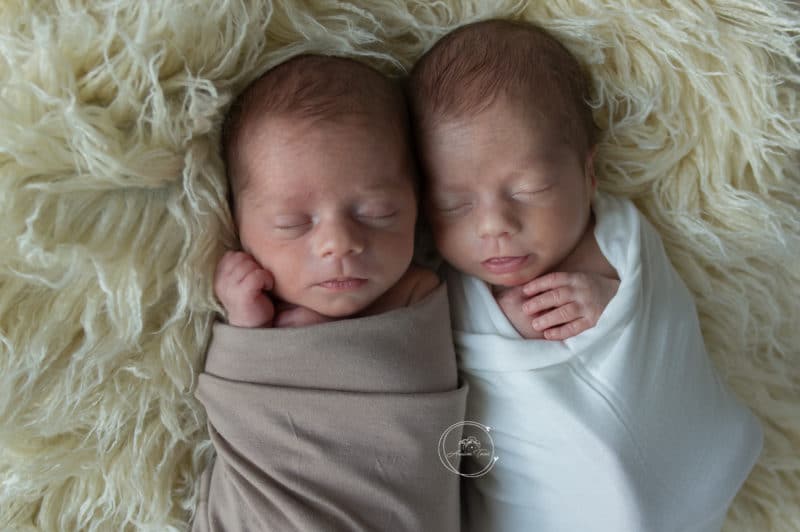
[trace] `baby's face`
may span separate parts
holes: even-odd
[[[576,246],[587,227],[595,181],[591,154],[585,158],[577,154],[574,148],[556,136],[535,128],[535,120],[499,97],[489,108],[477,115],[434,125],[424,136],[420,152],[427,173],[426,206],[437,246],[444,258],[456,268],[494,285],[516,286],[548,272],[566,258]]]
[[[249,183],[241,193],[237,217],[242,246],[275,278],[273,293],[281,299],[332,317],[344,317],[364,309],[397,282],[409,266],[412,256],[417,205],[413,185],[413,170],[400,134],[352,118],[341,124],[322,123],[304,124],[280,118],[266,126],[258,126],[242,145],[243,167],[249,174]]]

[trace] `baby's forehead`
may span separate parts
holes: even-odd
[[[541,159],[552,158],[564,148],[574,149],[569,128],[564,125],[569,119],[569,113],[561,105],[544,105],[539,101],[532,101],[529,95],[521,94],[517,97],[500,96],[494,99],[491,105],[477,113],[442,116],[430,122],[425,130],[419,133],[421,141],[419,147],[422,152],[447,146],[462,147],[491,143],[502,137],[509,138],[516,148],[514,156]]]
[[[344,136],[385,135],[387,142],[396,141],[393,135],[398,129],[395,121],[389,119],[385,113],[360,110],[328,116],[308,116],[288,110],[278,112],[268,111],[264,112],[252,111],[243,116],[241,130],[243,134],[239,140],[248,140],[256,137],[266,142],[279,142],[302,145],[308,136],[317,133],[333,133]]]
[[[261,203],[268,202],[290,202],[300,203],[316,197],[323,196],[331,192],[341,192],[352,193],[364,196],[378,196],[383,195],[390,196],[395,193],[404,190],[405,184],[403,180],[385,175],[375,175],[374,178],[363,180],[358,187],[338,187],[334,190],[330,187],[321,185],[303,178],[303,176],[291,176],[287,175],[277,179],[272,178],[268,179],[256,177],[252,182],[257,185],[243,192]]]
[[[297,121],[287,118],[256,129],[252,135],[244,135],[239,149],[241,166],[248,176],[249,188],[243,192],[256,195],[266,193],[268,197],[300,201],[326,192],[318,183],[340,184],[344,187],[356,187],[364,193],[399,190],[416,180],[415,164],[411,145],[405,133],[384,123],[362,119],[356,120],[351,117],[344,121]],[[339,180],[332,180],[335,175]]]
[[[466,120],[462,118],[448,126],[442,125],[440,134],[432,134],[427,142],[420,146],[421,159],[426,170],[425,175],[426,188],[440,190],[464,190],[491,184],[503,186],[514,186],[520,183],[537,184],[546,184],[559,176],[571,175],[582,168],[582,156],[567,135],[557,133],[547,128],[540,130],[526,125],[524,120],[503,132],[503,124],[509,122],[508,117],[503,114],[492,125],[480,120]],[[488,116],[495,117],[489,110]]]
[[[506,187],[520,184],[545,185],[572,173],[580,167],[576,163],[576,158],[571,156],[572,152],[565,150],[555,154],[550,153],[543,156],[522,157],[512,160],[507,159],[491,161],[490,165],[481,167],[479,171],[474,171],[470,165],[447,166],[427,175],[425,180],[429,189],[435,189],[441,191],[463,191],[487,185]]]
[[[370,160],[368,156],[372,151],[384,154],[383,165],[394,166],[399,159],[404,165],[414,159],[408,129],[390,120],[380,120],[377,116],[366,114],[355,114],[331,119],[302,117],[287,113],[282,115],[255,116],[250,119],[250,123],[243,126],[237,141],[241,165],[251,168],[262,166],[267,162],[274,165],[288,158],[309,160],[324,155],[341,159]]]
[[[255,177],[246,189],[241,191],[243,201],[251,206],[250,212],[284,214],[313,211],[321,205],[336,205],[351,208],[368,203],[379,202],[381,205],[394,202],[397,198],[404,198],[409,183],[401,179],[377,176],[374,179],[359,181],[358,186],[335,187],[297,176],[287,176],[280,179],[263,179],[263,177]]]

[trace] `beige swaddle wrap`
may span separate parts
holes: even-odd
[[[215,323],[205,367],[196,394],[208,413],[209,431],[218,455],[212,467],[203,474],[201,499],[193,526],[194,531],[318,531],[327,530],[459,531],[459,478],[438,462],[438,440],[445,429],[463,419],[467,387],[458,383],[445,284],[412,306],[378,315],[292,329],[246,329]]]

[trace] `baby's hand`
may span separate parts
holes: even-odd
[[[549,340],[562,340],[576,335],[594,326],[602,313],[619,288],[619,280],[592,273],[564,272],[554,272],[537,278],[522,286],[522,293],[529,298],[522,306],[523,312],[531,318],[531,326],[537,331],[543,331],[544,337]]]
[[[239,327],[270,327],[275,313],[275,309],[271,299],[263,292],[272,288],[274,280],[272,275],[261,267],[252,256],[245,252],[239,251],[227,251],[223,256],[217,266],[214,277],[214,290],[217,297],[228,312],[228,324]]]
[[[532,327],[532,317],[523,311],[523,305],[529,298],[522,291],[522,286],[515,286],[508,288],[503,288],[500,292],[493,294],[496,300],[501,309],[512,325],[523,338],[530,339],[543,339],[544,335]]]

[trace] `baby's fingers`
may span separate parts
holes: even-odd
[[[216,282],[224,277],[229,276],[232,269],[238,262],[235,255],[235,252],[231,251],[226,251],[220,259],[215,269],[214,276]]]
[[[561,306],[551,311],[533,319],[531,323],[534,329],[538,331],[545,331],[555,326],[570,323],[577,319],[581,318],[580,306],[573,302]]]
[[[535,314],[551,308],[560,307],[570,302],[574,301],[574,289],[570,286],[562,286],[531,298],[522,305],[523,312],[529,315]]]
[[[593,325],[585,318],[580,318],[561,326],[545,330],[543,334],[546,340],[564,340],[568,338],[573,337],[588,329]]]
[[[248,253],[237,251],[226,251],[217,266],[215,273],[215,277],[220,280],[232,280],[239,283],[249,271],[258,266]]]
[[[523,294],[528,296],[555,289],[573,284],[574,278],[578,274],[565,272],[551,272],[551,273],[538,277],[525,284],[522,289]]]
[[[274,280],[271,274],[267,271],[263,269],[254,269],[246,274],[240,283],[240,288],[246,293],[259,293],[263,290],[268,291],[272,289]]]

